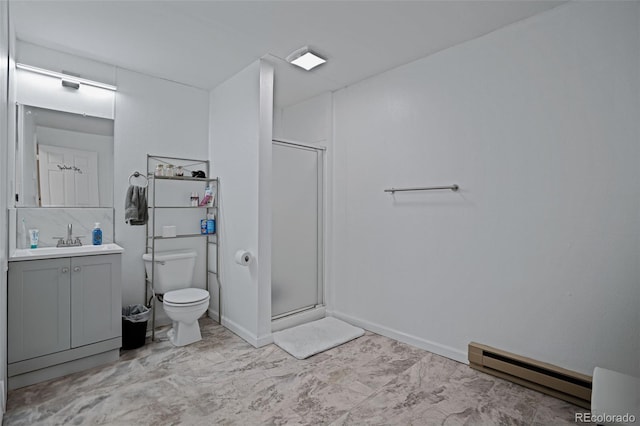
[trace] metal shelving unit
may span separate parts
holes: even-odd
[[[154,171],[157,164],[182,166],[185,172],[190,174],[192,169],[205,171],[205,176],[210,176],[210,160],[202,160],[162,156],[147,154],[147,177],[151,187],[148,207],[151,216],[146,225],[146,234],[145,253],[151,253],[152,259],[151,274],[146,276],[145,285],[145,302],[152,310],[152,340],[155,340],[156,299],[162,296],[154,292],[154,287],[156,240],[172,240],[178,238],[200,238],[205,240],[206,290],[210,290],[210,275],[214,274],[218,293],[218,322],[221,323],[221,287],[218,273],[220,262],[220,251],[218,245],[217,230],[220,224],[216,222],[216,233],[212,234],[190,233],[178,234],[174,237],[165,237],[156,234],[156,217],[157,211],[165,209],[199,209],[209,213],[213,212],[217,222],[219,221],[218,208],[220,187],[218,178],[203,178],[187,176],[155,176]],[[181,206],[157,205],[156,189],[165,181],[182,182],[200,182],[214,186],[214,199],[213,206],[193,206],[189,205]],[[209,254],[210,245],[216,245],[215,271],[210,269]]]

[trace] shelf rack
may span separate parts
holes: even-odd
[[[219,219],[218,210],[220,183],[218,178],[208,177],[204,178],[187,176],[155,176],[154,171],[157,164],[182,166],[185,173],[190,174],[192,170],[203,170],[206,176],[210,176],[210,161],[175,157],[170,157],[147,154],[147,177],[150,187],[149,208],[151,216],[146,225],[145,246],[145,253],[151,253],[152,259],[151,275],[146,274],[145,285],[145,304],[152,309],[151,327],[152,331],[152,340],[155,340],[156,300],[159,295],[154,292],[154,287],[156,240],[170,240],[178,238],[202,238],[205,242],[205,274],[206,290],[210,291],[210,275],[214,275],[218,293],[218,322],[221,323],[221,288],[219,276],[220,254],[218,244],[217,229],[215,234],[203,234],[197,233],[179,234],[174,237],[165,237],[156,234],[156,217],[157,211],[165,209],[200,209],[208,213],[213,212],[216,219],[216,228],[219,229]],[[214,199],[213,206],[171,206],[157,205],[156,189],[163,181],[186,182],[200,182],[214,186]],[[209,268],[209,245],[216,245],[215,272]]]

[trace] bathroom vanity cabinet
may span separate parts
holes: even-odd
[[[9,262],[8,288],[8,372],[10,389],[17,388],[117,360],[121,343],[121,254],[110,254]]]

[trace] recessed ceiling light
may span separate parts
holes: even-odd
[[[292,64],[300,67],[308,71],[326,62],[327,60],[310,51],[308,47],[304,47],[299,49],[287,56],[286,60]]]

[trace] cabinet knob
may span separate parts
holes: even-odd
[[[74,272],[78,272],[82,269],[81,268],[80,266],[76,266],[73,268]]]
[[[61,271],[63,272],[61,273],[67,273],[69,272],[69,268],[65,267],[63,267]]]

